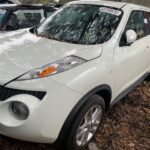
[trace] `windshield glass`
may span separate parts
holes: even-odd
[[[82,5],[75,4],[71,5],[68,5],[62,8],[55,13],[51,16],[42,24],[36,29],[36,32],[37,36],[40,36],[48,38],[66,42],[80,44],[100,44],[105,42],[111,38],[115,31],[120,21],[122,15],[122,11],[117,9],[103,6],[91,5]]]
[[[2,9],[0,9],[0,25],[2,21],[5,16],[6,12],[6,10]]]

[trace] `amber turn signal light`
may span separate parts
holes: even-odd
[[[45,69],[37,75],[40,77],[44,77],[49,75],[50,74],[51,74],[56,71],[56,67],[55,66],[51,66],[46,68]]]

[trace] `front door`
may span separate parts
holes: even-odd
[[[145,28],[147,23],[146,19],[144,17],[144,13],[143,11],[135,10],[131,12],[131,13],[125,28],[124,33],[120,41],[120,44],[117,48],[117,49],[115,53],[115,59],[117,67],[117,92],[120,93],[122,92],[128,88],[145,74],[148,68],[148,64],[150,60],[148,51],[150,42],[148,38],[147,37],[149,36]],[[130,45],[125,45],[126,41],[125,34],[127,30],[131,30],[130,29],[134,30],[137,34],[137,39],[134,43]]]

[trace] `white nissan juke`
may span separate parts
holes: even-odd
[[[88,144],[95,134],[101,122],[102,117],[107,109],[124,96],[145,78],[150,74],[150,9],[145,7],[131,4],[103,1],[75,1],[65,5],[57,11],[40,25],[31,29],[20,30],[2,35],[0,35],[0,133],[7,136],[22,140],[43,143],[54,143],[62,149],[69,150],[76,150],[84,148]]]

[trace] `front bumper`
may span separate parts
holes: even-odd
[[[41,101],[37,96],[26,93],[14,95],[8,98],[4,101],[0,101],[0,133],[7,136],[22,140],[34,142],[45,143],[54,143],[58,137],[61,129],[66,119],[73,108],[78,101],[83,95],[57,82],[52,80],[49,78],[44,78],[40,79],[26,81],[23,81],[13,82],[8,85],[7,84],[7,88],[11,88],[15,89],[32,91],[44,91],[47,93]],[[9,108],[9,103],[13,101],[17,101],[25,103],[28,107],[30,111],[28,119],[23,121],[19,120],[18,120],[10,113]]]

